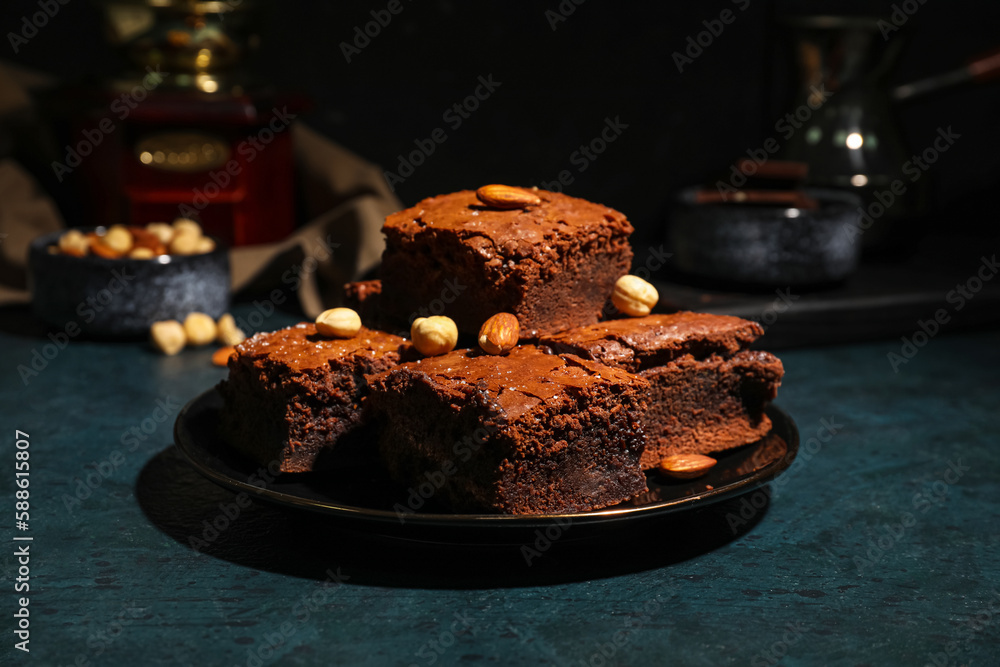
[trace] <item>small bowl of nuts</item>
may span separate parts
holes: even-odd
[[[183,320],[190,312],[201,312],[217,318],[227,311],[230,298],[230,275],[228,250],[215,239],[204,234],[196,221],[180,218],[172,223],[153,222],[143,227],[117,225],[106,228],[73,229],[36,238],[29,249],[29,284],[33,297],[33,310],[40,319],[75,336],[80,333],[95,337],[112,338],[147,337],[152,323],[165,320]]]

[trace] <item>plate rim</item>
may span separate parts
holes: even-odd
[[[195,444],[187,429],[188,415],[219,392],[217,385],[199,394],[184,405],[174,423],[174,442],[185,458],[200,474],[218,485],[231,490],[248,493],[263,500],[282,506],[358,521],[374,522],[381,525],[467,528],[471,527],[504,526],[523,528],[547,527],[552,525],[616,523],[627,522],[699,508],[742,494],[755,487],[762,487],[788,469],[798,456],[800,436],[797,425],[787,412],[773,403],[766,405],[765,412],[772,421],[771,433],[781,425],[787,449],[785,454],[763,467],[732,482],[703,492],[633,507],[615,507],[572,513],[520,515],[406,512],[402,519],[397,511],[367,508],[340,503],[309,499],[236,479],[208,464],[199,453],[207,450]]]

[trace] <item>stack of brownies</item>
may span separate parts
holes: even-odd
[[[434,197],[386,218],[381,280],[348,285],[347,297],[366,325],[351,338],[330,338],[309,323],[248,338],[229,361],[229,379],[219,387],[224,399],[223,424],[231,444],[263,465],[277,460],[282,472],[306,472],[336,460],[335,452],[377,446],[380,460],[397,482],[414,487],[432,477],[439,482],[438,498],[455,511],[530,514],[587,511],[617,504],[646,491],[645,473],[669,455],[716,452],[758,441],[772,426],[764,410],[777,391],[784,370],[777,357],[747,348],[763,333],[758,324],[737,318],[685,312],[625,318],[607,305],[617,280],[629,272],[633,254],[628,239],[633,229],[625,216],[611,208],[554,192],[508,188],[510,200],[486,198],[472,190]],[[451,317],[466,346],[435,356],[423,356],[404,334],[416,318],[430,315]],[[499,313],[513,314],[518,324],[517,345],[503,353],[488,353],[474,343],[483,323]]]

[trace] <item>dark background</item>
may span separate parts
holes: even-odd
[[[440,127],[448,137],[396,191],[406,205],[429,195],[493,182],[532,185],[555,180],[561,170],[571,170],[575,180],[565,191],[621,209],[636,223],[638,243],[657,240],[674,190],[707,179],[774,133],[774,122],[791,108],[790,60],[782,50],[775,17],[788,13],[851,13],[890,17],[894,2],[778,2],[774,0],[745,0],[672,3],[551,0],[527,3],[402,0],[404,9],[348,64],[340,47],[387,2],[310,2],[300,0],[264,5],[260,46],[250,62],[256,75],[283,88],[304,93],[316,103],[306,120],[336,141],[385,168],[396,171],[399,158]],[[929,175],[931,209],[948,233],[997,234],[993,194],[1000,179],[1000,82],[949,90],[898,108],[910,147],[928,147],[939,126],[951,126],[963,136],[934,166]],[[927,0],[892,39],[909,40],[891,83],[903,83],[953,68],[1000,43],[1000,2]],[[94,3],[72,0],[16,56],[5,39],[0,51],[9,64],[44,71],[73,82],[103,77],[122,70],[119,56],[101,41],[101,17]],[[727,7],[738,17],[680,74],[671,57]],[[599,136],[607,118],[617,118],[629,127],[582,174],[569,158],[579,146]],[[474,92],[481,74],[502,84],[457,130],[441,118],[447,109]],[[0,6],[0,23],[6,33],[17,28],[23,15],[37,11],[37,2],[19,1]],[[546,12],[561,8],[574,8],[553,30]]]

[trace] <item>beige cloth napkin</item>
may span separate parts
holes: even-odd
[[[323,310],[341,302],[344,283],[359,278],[379,263],[384,245],[381,227],[386,216],[403,207],[388,187],[380,169],[330,141],[306,125],[298,124],[292,128],[299,183],[310,222],[283,242],[271,245],[238,247],[231,250],[233,289],[243,297],[265,294],[299,277],[302,284],[296,291],[301,309],[312,319]]]
[[[324,309],[340,302],[344,283],[362,276],[379,262],[384,243],[380,230],[385,216],[403,207],[385,183],[379,168],[330,141],[311,128],[300,123],[291,129],[296,160],[296,175],[309,222],[281,243],[233,248],[231,252],[233,292],[236,296],[250,298],[280,287],[297,286],[295,293],[302,311],[311,319]],[[52,202],[40,191],[31,176],[14,161],[0,161],[0,304],[29,300],[26,288],[26,265],[28,244],[34,237],[64,228],[63,222]]]
[[[0,163],[0,303],[27,301],[29,297],[26,287],[26,266],[28,246],[35,237],[62,229],[62,220],[55,206],[38,188],[33,178],[15,162],[3,159]]]

